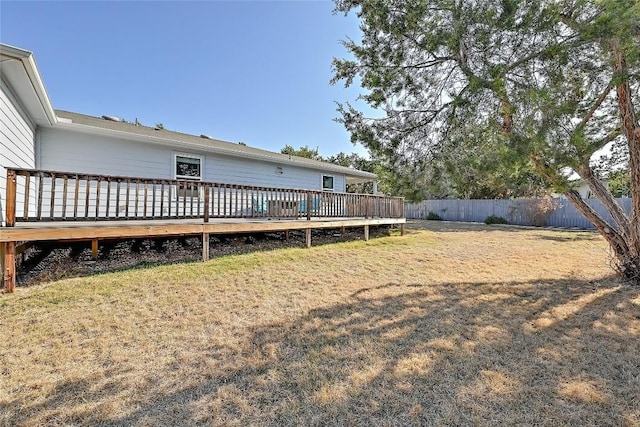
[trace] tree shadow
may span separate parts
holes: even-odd
[[[225,359],[226,365],[194,384],[158,396],[150,386],[127,414],[115,417],[73,407],[80,400],[106,400],[110,390],[92,388],[88,379],[59,384],[52,398],[19,412],[6,405],[0,407],[0,412],[12,411],[6,424],[34,424],[34,419],[51,424],[149,425],[567,425],[634,425],[640,422],[640,378],[637,371],[640,361],[640,299],[638,289],[615,279],[599,283],[573,280],[543,280],[523,283],[413,284],[392,283],[360,289],[343,303],[312,310],[303,316],[278,323],[252,327],[249,340],[231,354],[215,346],[196,350],[200,359]],[[73,415],[61,416],[60,407],[65,405]],[[49,414],[37,419],[37,413]]]

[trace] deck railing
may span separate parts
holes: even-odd
[[[17,222],[42,221],[92,221],[186,219],[201,219],[208,223],[210,218],[315,218],[329,217],[404,218],[404,198],[364,194],[343,193],[253,186],[197,181],[136,178],[14,168],[7,170],[6,203],[6,226],[13,226]]]

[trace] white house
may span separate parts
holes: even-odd
[[[376,174],[318,161],[275,153],[238,144],[217,140],[205,135],[191,135],[124,122],[113,116],[95,117],[53,109],[32,53],[28,51],[0,43],[0,221],[4,222],[7,167],[92,174],[160,179],[184,179],[266,187],[345,192],[347,183],[374,181],[375,189]]]

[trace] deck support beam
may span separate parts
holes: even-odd
[[[202,236],[202,256],[203,262],[205,262],[209,261],[210,257],[210,237],[209,239],[210,234],[208,233],[203,233]]]
[[[4,261],[3,272],[2,272],[5,290],[10,293],[14,292],[16,283],[16,271],[15,256],[16,242],[8,242],[1,245],[3,249],[0,249],[0,252],[4,252]]]
[[[97,261],[98,257],[99,243],[98,239],[92,239],[91,243],[92,259]]]
[[[285,230],[285,241],[289,241],[290,235],[290,230]]]
[[[370,237],[370,232],[369,225],[365,225],[364,228],[364,239],[365,241],[369,241]]]
[[[404,236],[405,234],[405,230],[404,223],[401,223],[400,226],[400,232],[401,236]]]
[[[306,247],[309,248],[311,247],[312,239],[311,240],[312,234],[312,229],[310,228],[308,228],[305,230],[306,234]]]

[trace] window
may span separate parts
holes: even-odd
[[[174,154],[174,171],[175,179],[179,180],[200,181],[202,178],[202,162],[203,158],[201,156],[186,154]],[[192,184],[184,185],[180,184],[177,189],[177,195],[180,197],[199,197],[199,188],[198,184]]]
[[[329,175],[323,175],[322,178],[322,190],[325,191],[333,191],[334,189],[334,177]]]
[[[176,179],[201,180],[201,157],[181,155],[175,154],[175,175]]]

